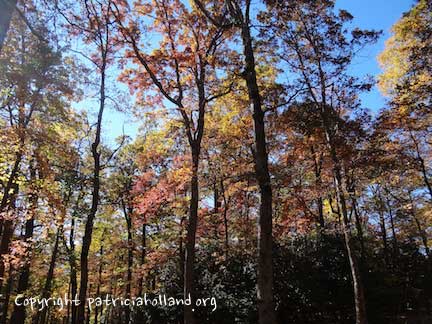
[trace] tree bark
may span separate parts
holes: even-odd
[[[17,291],[17,295],[24,294],[29,287],[30,267],[32,255],[31,251],[32,249],[32,241],[34,229],[34,224],[36,213],[38,201],[38,197],[36,193],[36,188],[33,187],[29,197],[29,201],[30,205],[29,210],[30,215],[28,217],[25,224],[25,229],[24,240],[28,245],[29,252],[19,277]],[[26,316],[26,309],[22,302],[24,298],[20,298],[21,302],[21,305],[15,304],[13,312],[11,316],[10,324],[24,324]],[[34,160],[30,160],[29,167],[30,175],[30,179],[34,187],[36,178],[36,171],[33,164]]]
[[[342,178],[341,167],[331,133],[330,121],[328,119],[329,114],[328,110],[329,108],[322,105],[321,111],[325,133],[326,141],[333,164],[333,171],[336,195],[339,212],[341,215],[343,235],[349,261],[353,283],[356,318],[356,324],[368,324],[366,309],[366,304],[364,294],[364,290],[357,258],[356,259],[355,251],[350,228]]]
[[[102,46],[102,63],[100,69],[100,75],[101,79],[100,86],[100,103],[97,122],[96,125],[96,132],[94,142],[92,143],[91,150],[94,162],[92,199],[91,208],[87,220],[84,233],[81,252],[80,265],[81,272],[80,279],[80,284],[79,297],[80,303],[77,308],[77,324],[83,324],[85,320],[85,310],[88,281],[88,256],[92,240],[93,224],[98,208],[100,196],[100,170],[101,172],[99,145],[101,137],[102,119],[105,106],[106,95],[105,94],[105,85],[107,57],[106,47]],[[106,43],[105,46],[109,46]]]
[[[60,238],[62,232],[60,226],[57,231],[55,242],[51,258],[48,272],[43,290],[41,294],[42,298],[48,299],[51,295],[51,290],[52,282],[54,278],[54,274],[55,266],[57,258],[59,242]],[[46,320],[47,310],[46,307],[41,311],[38,310],[33,323],[36,324],[44,324]]]
[[[322,164],[322,157],[323,157],[322,153],[320,154],[318,158],[314,148],[312,144],[310,148],[312,155],[314,164],[315,182],[316,190],[318,190],[321,192],[322,180],[321,174]],[[321,193],[319,195],[317,199],[316,200],[318,212],[318,222],[320,226],[321,229],[324,229],[325,225],[324,215],[323,208],[323,201]]]
[[[142,237],[141,245],[142,251],[141,249],[140,265],[142,269],[145,263],[146,251],[146,226],[145,222],[142,226]],[[137,297],[142,297],[143,296],[144,276],[143,272],[141,270],[140,275],[138,282],[138,292]],[[140,323],[144,322],[144,320],[143,313],[141,308],[137,308],[134,315],[134,322],[136,323]]]
[[[103,242],[101,242],[100,251],[99,250],[100,255],[100,259],[98,273],[98,279],[96,293],[96,297],[101,297],[100,294],[100,290],[102,283],[102,278],[103,264],[103,260],[104,248],[103,250],[104,245]],[[94,324],[98,324],[99,307],[100,306],[96,305],[95,310]],[[125,322],[128,323],[128,322],[129,321]]]
[[[195,324],[196,320],[194,314],[194,303],[195,299],[194,292],[194,273],[195,253],[196,233],[198,218],[199,188],[198,178],[199,156],[199,152],[200,150],[198,145],[194,145],[191,147],[192,151],[192,176],[190,184],[191,186],[191,196],[189,214],[189,218],[187,226],[187,230],[185,246],[185,260],[184,283],[184,298],[190,297],[192,301],[191,306],[185,305],[184,310],[184,320],[185,324]]]
[[[255,68],[255,61],[252,43],[252,39],[250,30],[248,14],[241,28],[241,34],[245,64],[245,69],[244,74],[247,86],[249,99],[253,115],[255,143],[254,162],[256,176],[258,183],[261,196],[259,218],[258,241],[258,260],[257,283],[258,313],[260,324],[271,324],[276,323],[273,295],[272,229],[272,191],[268,166],[268,157],[266,145],[266,140],[264,114],[261,104],[261,98],[257,82],[257,78]]]
[[[9,270],[9,274],[6,287],[5,296],[3,302],[3,306],[4,304],[2,311],[2,315],[0,319],[0,324],[5,324],[7,323],[7,319],[9,306],[9,302],[12,289],[13,282],[13,278],[12,273],[14,271],[13,268],[10,268]]]
[[[385,220],[385,209],[384,202],[381,195],[380,190],[379,188],[377,193],[378,197],[378,212],[380,220],[381,238],[382,238],[384,253],[385,262],[387,267],[390,265],[389,258],[388,244],[387,237],[387,232]]]
[[[133,264],[133,248],[132,225],[132,219],[131,221],[132,208],[127,209],[126,205],[123,199],[121,200],[124,216],[126,221],[128,238],[127,237],[127,242],[128,264],[127,271],[126,294],[126,299],[130,299],[131,297],[132,270]],[[130,307],[125,305],[125,323],[129,323],[130,317]]]
[[[226,196],[225,188],[224,185],[223,180],[222,178],[220,182],[221,184],[222,195],[224,203],[223,216],[224,225],[225,243],[225,256],[226,260],[228,257],[229,245],[229,241],[228,222],[227,214],[228,212],[228,202]]]

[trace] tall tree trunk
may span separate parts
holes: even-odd
[[[341,167],[331,133],[330,121],[328,119],[329,114],[328,109],[330,108],[323,106],[321,112],[325,131],[326,141],[333,164],[333,171],[336,195],[339,213],[341,213],[342,227],[345,245],[349,261],[353,283],[354,296],[356,316],[356,324],[368,324],[366,309],[366,305],[363,285],[356,255],[349,223],[342,177]]]
[[[393,258],[396,258],[398,254],[398,242],[395,227],[393,214],[391,206],[389,202],[387,200],[387,207],[389,215],[390,221],[391,230],[392,234],[393,248],[394,254]]]
[[[9,302],[12,289],[13,282],[13,278],[12,273],[14,271],[12,267],[9,270],[9,274],[6,286],[5,297],[4,295],[2,314],[0,320],[0,324],[5,324],[7,323],[7,319],[9,306]]]
[[[422,240],[425,250],[427,256],[430,256],[430,252],[427,234],[423,228],[416,214],[416,208],[410,191],[409,193],[409,200],[411,205],[410,212],[415,222],[418,232],[418,233]]]
[[[0,14],[0,53],[1,53],[7,33],[9,29],[11,19],[17,3],[17,0],[0,0],[0,9],[1,7]]]
[[[357,236],[360,243],[361,253],[361,261],[364,262],[365,255],[366,251],[365,246],[363,229],[361,220],[357,205],[357,200],[355,196],[355,194],[354,193],[351,197],[353,212],[354,212],[355,222],[357,232]]]
[[[101,135],[102,119],[105,106],[105,81],[106,59],[106,52],[104,52],[102,56],[102,65],[100,69],[101,73],[100,94],[100,103],[96,128],[96,132],[94,141],[92,144],[91,150],[94,162],[92,199],[91,208],[87,220],[84,233],[81,252],[80,265],[81,272],[80,279],[80,284],[79,297],[80,303],[77,308],[77,324],[84,324],[86,311],[85,310],[87,292],[88,280],[88,256],[90,247],[92,240],[93,224],[98,209],[100,190],[100,156],[99,147]]]
[[[218,239],[219,235],[218,230],[219,232],[219,222],[217,216],[217,215],[219,211],[219,190],[217,182],[217,178],[215,175],[213,182],[213,199],[214,205],[213,212],[214,216],[213,219],[214,233],[214,237],[216,244],[218,243]]]
[[[199,188],[198,178],[199,156],[200,149],[198,143],[194,143],[191,147],[192,153],[192,162],[191,195],[189,214],[189,218],[187,228],[185,254],[184,288],[184,298],[190,297],[192,301],[190,306],[185,304],[184,311],[184,324],[195,324],[196,320],[194,314],[194,303],[195,299],[194,290],[194,283],[195,278],[194,273],[195,253],[196,233],[198,218]]]
[[[379,188],[377,193],[378,197],[378,204],[379,202],[378,210],[380,221],[381,237],[382,237],[384,252],[385,261],[387,268],[389,265],[389,253],[388,249],[387,232],[385,220],[385,209],[384,202],[381,195],[380,189]]]
[[[142,269],[145,263],[146,251],[146,224],[145,222],[142,226],[142,237],[141,248],[142,248],[141,252],[140,263],[141,269]],[[134,322],[136,323],[140,323],[144,322],[144,315],[142,309],[143,308],[138,307],[135,312],[134,317]],[[138,292],[137,296],[141,297],[143,296],[144,276],[143,272],[141,270],[138,285]]]
[[[4,188],[1,202],[0,203],[0,213],[8,212],[7,207],[15,204],[11,201],[15,197],[18,192],[18,186],[15,182],[19,169],[23,155],[24,145],[25,140],[24,135],[24,129],[19,130],[20,140],[20,147],[18,152],[17,152],[14,164],[5,187]],[[5,268],[2,257],[4,254],[8,253],[11,240],[13,232],[13,223],[11,219],[4,220],[1,216],[0,223],[1,235],[0,250],[0,288],[2,285]],[[14,210],[14,208],[10,208],[10,210]],[[20,117],[20,121],[23,119]]]
[[[222,195],[224,203],[223,216],[224,227],[225,241],[225,256],[226,260],[228,257],[229,245],[229,241],[228,222],[227,216],[228,210],[228,202],[226,196],[225,188],[224,186],[223,179],[221,179],[220,184],[221,182],[221,187]]]
[[[128,234],[127,242],[128,264],[127,271],[126,294],[125,298],[130,300],[131,296],[132,271],[133,263],[133,248],[132,225],[132,219],[131,221],[132,208],[127,208],[125,203],[123,199],[121,200],[124,216],[126,221],[127,229],[127,236]],[[130,317],[130,307],[125,305],[125,323],[129,323]]]
[[[268,157],[266,145],[266,140],[264,114],[262,109],[261,98],[258,87],[255,66],[255,61],[250,30],[248,12],[246,18],[241,27],[241,34],[245,64],[245,68],[244,75],[248,91],[249,100],[253,114],[255,143],[254,162],[256,176],[258,183],[261,196],[259,218],[258,241],[258,264],[257,281],[258,315],[260,324],[272,324],[276,322],[273,294],[272,230],[272,191],[268,166]]]
[[[320,192],[318,197],[316,200],[318,212],[318,222],[322,230],[325,226],[324,214],[323,209],[323,200],[321,194],[322,179],[321,175],[322,161],[323,156],[321,152],[318,158],[317,155],[313,146],[313,144],[310,149],[313,157],[314,166],[315,180],[315,185],[319,191]]]
[[[75,243],[74,239],[75,223],[75,215],[77,211],[78,206],[82,196],[82,191],[77,200],[74,211],[72,215],[71,223],[71,227],[69,235],[69,246],[68,248],[65,241],[64,244],[68,253],[70,269],[70,300],[76,300],[78,296],[77,295],[78,286],[77,285],[77,267],[75,253]],[[72,302],[70,309],[71,311],[70,315],[72,324],[76,324],[77,312],[77,306],[75,302]]]
[[[102,241],[101,243],[100,250],[100,259],[98,273],[98,279],[96,293],[96,297],[100,297],[100,290],[102,283],[102,278],[103,264],[103,260],[104,248],[103,250],[104,245]],[[98,322],[99,311],[99,307],[100,306],[96,305],[95,310],[94,324],[97,324]],[[128,322],[129,321],[125,322],[128,323]]]
[[[54,278],[54,274],[55,266],[57,258],[59,242],[62,231],[60,227],[57,230],[55,242],[51,258],[48,272],[43,290],[41,294],[42,298],[48,299],[51,295],[51,290],[52,282]],[[47,312],[47,306],[41,311],[38,310],[33,323],[36,324],[41,324],[45,323]]]
[[[29,163],[30,177],[33,188],[30,194],[29,201],[30,205],[29,210],[30,215],[28,217],[25,224],[25,229],[24,240],[28,245],[29,252],[26,260],[20,274],[18,282],[17,295],[24,294],[29,287],[30,267],[32,255],[32,241],[34,229],[34,224],[37,208],[38,201],[38,197],[36,193],[35,183],[36,179],[36,171],[33,164],[35,160],[31,160]],[[26,316],[26,309],[22,301],[24,298],[23,296],[20,300],[19,306],[16,302],[11,318],[10,323],[13,324],[24,324]]]
[[[9,245],[11,241],[13,235],[14,229],[14,225],[12,220],[8,220],[4,222],[4,226],[0,246],[1,255],[0,256],[9,252]],[[13,192],[11,195],[10,202],[9,202],[11,210],[15,210],[16,206],[16,198],[19,189],[18,184],[13,184]],[[3,283],[3,279],[5,272],[5,265],[3,261],[4,260],[0,260],[0,270],[1,274],[0,281],[0,291],[2,291]],[[9,304],[6,304],[6,298],[1,305],[1,311],[3,314],[2,318],[7,315],[8,308]],[[9,280],[11,280],[10,275],[12,272],[12,267],[9,271]],[[6,321],[6,318],[3,319]]]

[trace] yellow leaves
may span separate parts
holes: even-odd
[[[429,67],[428,54],[432,45],[431,37],[426,38],[422,35],[430,33],[430,26],[432,23],[432,16],[425,1],[419,1],[417,5],[406,15],[395,24],[392,29],[393,34],[390,39],[386,42],[384,51],[378,57],[379,62],[383,71],[379,78],[378,86],[384,94],[399,102],[411,99],[415,100],[417,96],[429,96],[430,94],[424,93],[432,79]]]

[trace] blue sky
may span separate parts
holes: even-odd
[[[351,68],[353,74],[361,76],[367,74],[377,76],[381,71],[377,61],[377,57],[384,48],[385,42],[391,35],[391,27],[402,15],[402,14],[410,9],[415,2],[410,0],[338,0],[336,3],[338,8],[342,8],[350,12],[354,17],[353,25],[363,29],[371,29],[382,30],[383,34],[380,38],[377,43],[364,49]],[[376,86],[372,91],[361,96],[363,106],[368,108],[372,111],[377,111],[385,105],[385,99],[380,93]]]
[[[371,29],[382,30],[383,34],[376,44],[368,47],[364,49],[351,68],[352,73],[359,76],[363,76],[367,74],[376,76],[381,72],[377,60],[377,56],[384,48],[385,40],[389,38],[391,27],[402,15],[402,14],[410,9],[414,2],[413,0],[336,0],[336,7],[347,10],[354,16],[353,26],[365,29]],[[109,144],[114,145],[114,139],[122,134],[124,129],[125,134],[135,138],[141,122],[137,120],[129,113],[128,114],[117,112],[112,109],[108,109],[105,115],[104,122],[103,137]],[[372,111],[377,111],[385,105],[385,100],[376,87],[372,91],[361,96],[363,106],[368,108]]]

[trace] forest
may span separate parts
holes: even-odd
[[[333,0],[0,0],[0,324],[207,324],[432,324],[432,0],[414,0],[387,31],[357,27],[354,15]],[[376,58],[382,71],[372,75],[356,67],[365,52],[384,37],[385,44]],[[362,99],[373,90],[383,97],[384,105],[367,106]]]

